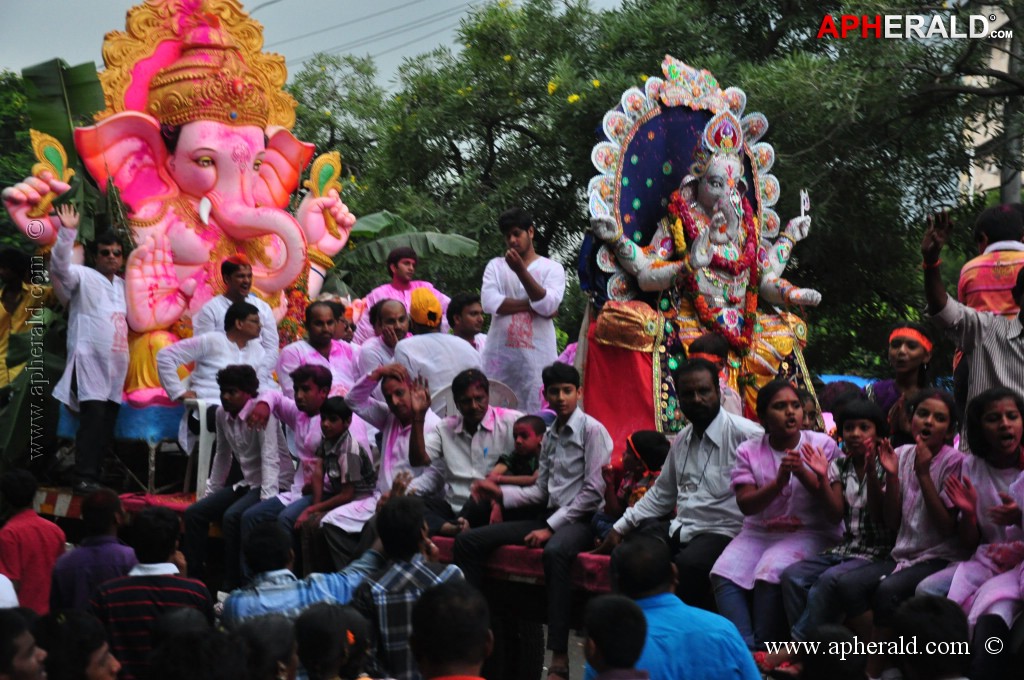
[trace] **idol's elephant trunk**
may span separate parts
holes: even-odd
[[[264,291],[276,291],[283,290],[294,283],[306,266],[306,241],[299,224],[288,212],[272,207],[254,207],[241,201],[223,200],[211,192],[200,201],[199,212],[204,223],[209,223],[210,219],[228,236],[238,241],[249,241],[268,236],[276,236],[260,251],[264,257],[253,257],[254,287]]]

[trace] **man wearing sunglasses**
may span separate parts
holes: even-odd
[[[125,281],[118,275],[124,262],[122,245],[113,234],[99,234],[91,245],[95,263],[90,267],[71,263],[79,218],[77,210],[72,205],[62,205],[56,210],[62,227],[51,252],[50,275],[57,296],[69,310],[67,341],[68,358],[64,373],[54,390],[54,397],[79,415],[79,427],[76,437],[76,453],[74,493],[87,494],[99,488],[101,462],[107,447],[112,443],[115,424],[129,363],[127,335]]]

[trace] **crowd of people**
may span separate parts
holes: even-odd
[[[9,518],[0,530],[0,606],[15,609],[0,612],[0,678],[120,678],[223,677],[397,678],[478,677],[493,647],[487,603],[480,594],[489,556],[502,545],[542,549],[550,679],[762,678],[762,673],[809,678],[1003,678],[1015,666],[1011,632],[1024,605],[1024,455],[1024,370],[1020,305],[1024,292],[1024,220],[1016,206],[1000,206],[981,213],[975,229],[980,255],[965,266],[956,299],[947,295],[938,266],[951,226],[945,214],[932,219],[921,246],[929,317],[958,344],[955,394],[933,386],[933,330],[911,320],[894,324],[886,348],[894,376],[862,390],[832,386],[821,394],[822,420],[815,397],[786,380],[771,381],[757,392],[756,420],[745,417],[741,399],[723,380],[729,347],[712,333],[697,340],[672,375],[686,426],[672,441],[656,430],[634,432],[614,467],[612,436],[583,406],[580,372],[557,356],[554,325],[566,284],[563,268],[535,252],[531,215],[513,207],[498,222],[508,251],[488,264],[479,293],[445,294],[415,277],[417,254],[398,248],[387,259],[390,281],[368,293],[360,319],[337,300],[316,300],[306,307],[305,338],[280,348],[270,308],[251,292],[253,269],[243,257],[228,258],[221,269],[225,290],[195,317],[192,335],[156,355],[161,383],[170,399],[218,406],[187,412],[179,440],[190,449],[203,427],[216,434],[215,453],[206,487],[182,517],[163,507],[145,508],[126,526],[118,495],[100,485],[103,453],[110,442],[128,362],[121,246],[98,238],[94,268],[70,263],[78,216],[65,206],[50,269],[56,295],[69,306],[69,361],[54,396],[80,414],[75,473],[86,537],[67,553],[62,529],[32,511],[36,482],[25,469],[4,473],[1,491]],[[570,570],[579,553],[609,554],[613,595],[593,598],[582,612],[573,611]],[[846,658],[773,646],[784,641],[875,645]],[[894,641],[913,636],[917,641],[960,644],[960,654],[904,654]],[[570,667],[570,629],[582,617],[586,668]],[[498,384],[515,394],[516,409],[489,403]],[[210,524],[219,522],[224,554],[209,558]],[[453,539],[451,565],[438,562],[438,536]]]

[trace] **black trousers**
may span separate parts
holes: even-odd
[[[713,591],[710,580],[710,572],[715,563],[732,539],[727,536],[711,533],[703,533],[695,536],[685,543],[680,542],[677,535],[669,541],[674,554],[673,558],[679,573],[679,582],[676,594],[687,604],[713,612],[717,611]]]
[[[76,452],[75,473],[78,481],[100,482],[101,466],[105,454],[113,442],[115,425],[120,404],[109,400],[92,400],[79,402],[79,426],[76,436]]]
[[[548,608],[548,637],[547,648],[555,652],[566,652],[568,648],[571,597],[570,586],[570,570],[577,554],[591,548],[593,544],[593,533],[588,515],[584,520],[560,527],[543,547],[543,558]],[[525,537],[534,530],[549,528],[544,518],[494,524],[462,532],[456,537],[454,545],[454,561],[462,570],[468,582],[480,589],[484,576],[484,563],[492,551],[503,545],[522,544]]]

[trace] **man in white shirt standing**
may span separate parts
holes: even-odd
[[[75,494],[87,494],[99,489],[100,467],[104,453],[113,440],[114,429],[129,363],[127,333],[125,281],[117,275],[124,263],[122,245],[112,233],[99,235],[93,243],[94,268],[72,264],[72,257],[79,219],[78,211],[72,205],[62,205],[56,210],[62,227],[51,252],[50,274],[57,297],[69,308],[67,343],[68,357],[63,376],[54,389],[54,398],[79,414],[79,427],[76,437]]]
[[[312,302],[306,309],[305,320],[306,338],[292,343],[283,348],[277,361],[276,373],[284,395],[294,399],[294,391],[290,373],[302,365],[320,365],[330,369],[332,376],[331,396],[344,396],[352,386],[363,375],[358,375],[357,353],[349,343],[333,339],[337,320],[331,307],[326,301]]]
[[[410,312],[412,336],[399,341],[395,348],[394,360],[407,368],[411,377],[424,379],[432,394],[449,386],[456,375],[468,369],[481,370],[481,358],[479,353],[463,340],[455,336],[439,332],[442,314],[441,303],[429,289],[421,288],[413,291]]]
[[[540,411],[541,371],[557,359],[557,348],[553,318],[557,313],[565,291],[565,272],[560,264],[537,254],[534,248],[534,229],[532,216],[520,207],[508,209],[499,217],[498,224],[508,249],[503,257],[495,258],[488,263],[483,278],[481,297],[484,312],[492,315],[492,321],[483,353],[484,372],[492,379],[505,383],[514,391],[518,400],[518,407],[528,414]]]
[[[260,339],[265,352],[265,359],[272,372],[278,357],[279,341],[277,322],[270,306],[251,291],[253,280],[252,265],[244,255],[235,255],[225,259],[221,264],[221,273],[225,287],[225,293],[209,300],[196,315],[193,319],[193,334],[198,335],[224,330],[224,316],[232,303],[244,301],[257,307],[261,326]]]

